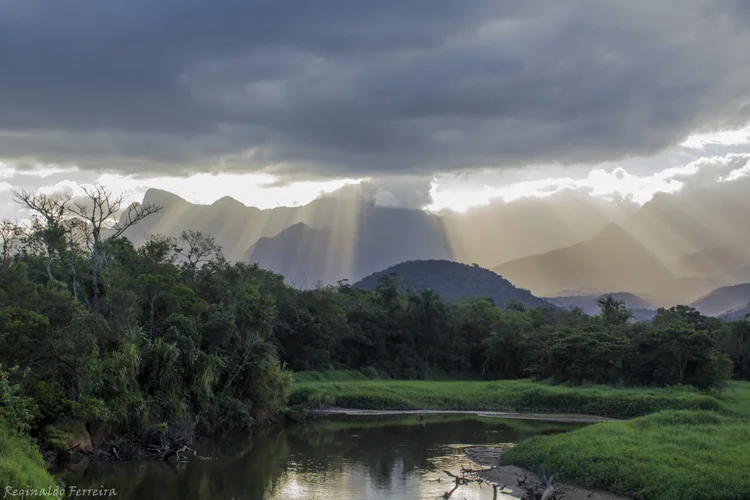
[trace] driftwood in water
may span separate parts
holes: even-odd
[[[521,500],[562,500],[564,497],[563,492],[555,489],[553,482],[554,476],[548,476],[542,473],[543,480],[532,485],[527,483],[528,478],[524,472],[524,476],[517,478],[518,485],[523,491],[523,496],[521,496]]]
[[[165,432],[153,432],[140,435],[129,434],[121,435],[99,441],[88,457],[94,460],[117,462],[142,459],[153,460],[162,460],[172,464],[186,461],[188,455],[198,456],[196,452],[191,446],[194,440],[194,434],[191,426],[174,426]],[[205,460],[207,457],[198,457]]]
[[[496,500],[498,495],[498,491],[502,491],[506,486],[482,479],[479,475],[480,472],[485,472],[493,469],[492,468],[476,470],[462,467],[460,476],[443,469],[443,472],[454,479],[454,486],[452,490],[446,491],[443,495],[443,499],[449,499],[452,495],[460,486],[472,483],[478,483],[481,489],[483,483],[489,484],[493,489],[493,500]]]

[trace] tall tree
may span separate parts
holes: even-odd
[[[222,247],[216,242],[214,238],[199,231],[187,230],[182,232],[174,247],[174,251],[185,259],[187,267],[193,275],[199,266],[217,258],[221,258]]]
[[[617,300],[610,295],[604,295],[606,296],[599,297],[596,302],[599,307],[601,312],[600,315],[603,321],[608,325],[618,326],[627,323],[627,321],[633,317],[632,313],[625,305],[624,301]]]
[[[89,240],[88,227],[85,221],[76,218],[67,220],[65,224],[66,232],[66,240],[68,259],[71,270],[71,280],[72,288],[75,300],[78,300],[77,263],[78,252],[83,242]]]
[[[2,261],[7,262],[11,259],[14,245],[17,239],[23,235],[24,231],[22,226],[9,220],[0,221],[0,238],[2,246]]]
[[[50,283],[55,281],[52,271],[52,263],[55,257],[64,251],[65,245],[65,220],[68,214],[70,195],[64,194],[55,195],[35,194],[24,191],[13,191],[16,201],[33,212],[32,216],[31,237],[37,239],[43,246],[47,259],[47,272]]]
[[[107,239],[113,239],[119,237],[128,229],[147,217],[160,211],[162,207],[152,204],[133,204],[129,206],[119,220],[115,222],[115,219],[122,209],[124,201],[128,193],[124,192],[116,195],[110,190],[97,183],[93,188],[82,188],[85,194],[84,201],[76,203],[71,212],[85,221],[89,226],[89,240],[92,256],[92,262],[93,306],[96,307],[99,297],[99,273],[100,261],[105,230],[111,227],[112,231]]]

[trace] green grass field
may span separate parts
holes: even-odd
[[[579,485],[626,495],[642,500],[743,499],[750,498],[750,425],[747,420],[704,411],[665,411],[624,422],[615,422],[592,425],[569,433],[527,439],[501,455],[501,462],[554,473],[559,477]]]
[[[5,428],[0,426],[0,486],[12,488],[31,488],[42,489],[47,488],[54,489],[56,485],[53,479],[47,471],[41,455],[36,446],[26,438],[14,435]]]
[[[335,406],[364,409],[384,409],[485,410],[554,413],[575,413],[623,418],[636,417],[663,410],[710,410],[725,413],[738,413],[746,410],[750,415],[750,384],[733,384],[731,389],[719,394],[710,394],[683,387],[662,389],[642,388],[618,389],[606,386],[565,387],[524,380],[492,381],[405,381],[368,379],[357,372],[313,373],[298,374],[289,405],[313,407]]]

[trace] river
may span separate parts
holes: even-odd
[[[63,473],[63,481],[79,487],[115,489],[118,500],[183,499],[187,500],[244,499],[292,500],[417,499],[438,499],[454,485],[443,470],[459,473],[461,465],[472,466],[464,454],[464,448],[473,445],[513,443],[534,435],[568,431],[584,424],[433,414],[420,419],[413,415],[359,416],[337,415],[307,423],[257,431],[252,435],[237,435],[203,442],[197,448],[198,457],[191,457],[184,463],[149,462],[145,461],[116,464],[91,464],[82,471]],[[492,489],[473,484],[463,486],[451,497],[469,500],[492,499]]]

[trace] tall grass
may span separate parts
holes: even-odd
[[[724,407],[733,413],[744,416],[750,417],[750,382],[746,381],[732,381],[728,383],[726,388],[718,394],[718,398],[720,399]]]
[[[686,388],[658,389],[617,389],[606,386],[573,387],[557,386],[526,380],[494,381],[490,382],[474,381],[400,381],[360,379],[329,382],[336,377],[331,376],[327,379],[312,382],[309,378],[297,379],[289,404],[303,406],[336,406],[365,409],[391,409],[481,410],[556,413],[575,413],[624,418],[640,416],[658,411],[675,409],[731,411],[727,403],[711,395]]]
[[[740,500],[750,498],[750,425],[747,420],[703,411],[665,411],[628,421],[597,424],[565,434],[535,437],[525,440],[501,455],[500,462],[539,470],[543,469],[578,485],[627,495],[637,499],[679,500],[706,499]]]
[[[0,486],[4,487],[42,489],[46,488],[55,489],[55,482],[46,470],[44,462],[38,449],[31,441],[8,430],[0,420]]]

